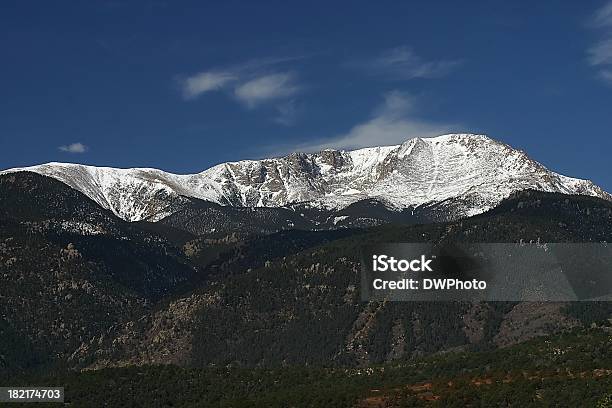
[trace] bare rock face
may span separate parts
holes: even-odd
[[[463,325],[463,330],[470,344],[475,344],[480,342],[484,339],[485,333],[485,326],[487,322],[487,314],[491,307],[485,303],[476,303],[471,306],[463,317],[464,327]]]
[[[500,347],[505,347],[520,343],[536,337],[549,335],[562,330],[580,326],[579,321],[564,314],[562,309],[567,304],[563,303],[543,302],[524,302],[517,305],[505,316],[500,328],[499,332],[494,339],[494,343]]]
[[[52,163],[1,172],[30,171],[56,178],[128,221],[148,220],[157,221],[177,211],[188,196],[224,205],[240,207],[280,207],[302,202],[313,208],[340,209],[364,199],[375,199],[384,203],[388,208],[399,211],[406,208],[439,203],[448,203],[451,218],[475,215],[490,209],[514,192],[528,189],[569,194],[580,194],[612,199],[610,195],[589,181],[571,178],[553,172],[531,159],[523,152],[483,135],[467,134],[451,134],[431,138],[413,138],[400,145],[367,148],[351,151],[325,150],[314,154],[293,153],[285,157],[260,160],[249,160],[220,164],[198,174],[178,175],[155,169],[119,169],[60,163]]]

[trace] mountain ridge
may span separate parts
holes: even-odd
[[[360,249],[365,243],[404,242],[458,243],[468,242],[611,242],[612,202],[592,197],[530,191],[517,193],[483,215],[450,222],[384,225],[364,230],[349,229],[306,231],[300,229],[248,236],[232,234],[216,238],[195,234],[180,237],[160,223],[128,223],[103,209],[85,195],[52,178],[29,172],[0,175],[0,285],[3,289],[0,306],[0,376],[24,369],[95,369],[122,365],[171,364],[200,367],[255,366],[330,364],[340,366],[368,366],[398,359],[406,361],[420,355],[457,350],[473,350],[507,345],[539,335],[564,330],[581,324],[574,315],[598,321],[609,316],[609,306],[590,311],[591,305],[576,304],[572,313],[561,304],[500,304],[472,305],[462,303],[362,302],[360,295]],[[13,342],[32,346],[31,359],[12,346]],[[240,208],[234,210],[250,213],[252,209]],[[592,279],[575,270],[581,278]]]
[[[528,189],[561,193],[589,195],[612,200],[612,196],[590,181],[572,178],[551,171],[522,152],[485,135],[469,134],[449,134],[431,138],[413,138],[399,145],[372,147],[349,151],[328,149],[317,153],[294,153],[278,158],[221,163],[199,173],[182,175],[151,168],[137,168],[123,169],[64,163],[51,163],[5,170],[1,174],[19,171],[29,171],[52,177],[83,193],[99,204],[127,221],[158,221],[172,214],[185,205],[189,197],[233,207],[290,207],[295,204],[324,209],[342,209],[361,200],[374,199],[396,211],[439,203],[447,203],[452,212],[448,218],[476,215],[494,207],[504,198],[517,191]]]

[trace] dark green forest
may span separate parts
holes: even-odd
[[[577,330],[556,336],[539,338],[511,347],[492,351],[449,353],[398,363],[359,368],[285,367],[258,369],[216,367],[206,368],[182,368],[171,365],[116,368],[93,371],[59,373],[51,377],[29,376],[11,379],[11,385],[65,386],[66,402],[82,407],[117,406],[151,407],[158,406],[195,407],[207,406],[216,407],[415,407],[424,406],[457,407],[472,406],[539,407],[565,406],[572,407],[608,407],[612,396],[612,331],[593,330]]]

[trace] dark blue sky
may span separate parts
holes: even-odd
[[[611,152],[612,148],[612,4],[603,1],[559,2],[372,2],[267,1],[179,2],[163,1],[56,2],[4,1],[0,6],[0,169],[58,160],[123,167],[146,166],[184,173],[200,171],[218,162],[280,154],[293,150],[311,150],[323,147],[353,147],[395,143],[414,137],[449,132],[482,132],[522,149],[553,170],[575,177],[589,178],[612,192]]]

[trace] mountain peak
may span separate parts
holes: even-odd
[[[174,212],[184,197],[192,197],[224,205],[251,207],[278,207],[304,202],[315,207],[340,209],[367,198],[381,201],[391,208],[400,209],[453,201],[460,202],[455,216],[468,216],[486,211],[514,192],[527,189],[554,192],[589,195],[607,199],[612,197],[590,181],[571,178],[552,172],[520,151],[482,134],[463,133],[442,135],[429,138],[412,138],[399,145],[363,148],[349,151],[327,149],[315,154],[295,153],[279,158],[222,163],[196,174],[178,175],[155,169],[145,168],[122,169],[67,163],[49,163],[36,166],[6,170],[2,172],[29,171],[53,177],[82,192],[103,207],[130,221],[145,219],[158,220]]]

